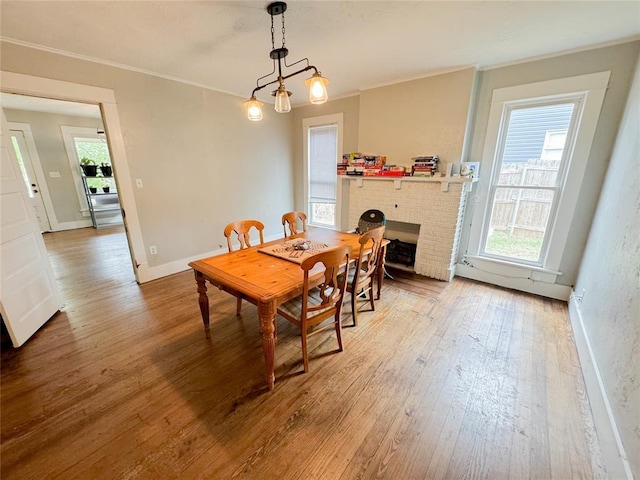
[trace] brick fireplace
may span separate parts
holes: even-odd
[[[343,197],[348,203],[348,225],[351,230],[357,226],[360,215],[368,209],[379,209],[385,213],[387,220],[419,225],[414,269],[418,274],[449,282],[453,278],[467,194],[471,185],[471,180],[464,178],[419,178],[405,177],[401,179],[359,178],[348,178],[348,190]]]

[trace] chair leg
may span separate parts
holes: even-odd
[[[338,312],[335,319],[335,326],[338,343],[339,347],[339,351],[343,351],[343,344],[341,332],[341,316],[340,312]]]
[[[354,291],[352,291],[351,298],[351,306],[352,312],[353,326],[357,326],[357,298],[358,294]]]
[[[242,299],[241,297],[237,297],[237,316],[239,316],[241,315]]]
[[[307,342],[306,327],[305,325],[305,329],[303,329],[301,337],[302,339],[302,349],[303,357],[304,371],[306,374],[309,370],[309,366],[307,348]]]
[[[374,299],[373,288],[370,288],[368,294],[369,299],[372,311],[375,311]]]

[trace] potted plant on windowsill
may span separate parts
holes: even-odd
[[[106,163],[101,163],[100,168],[101,172],[104,177],[111,177],[112,175],[112,166]]]
[[[80,165],[85,176],[90,177],[95,177],[97,174],[97,166],[93,160],[86,157],[83,157],[80,161]]]

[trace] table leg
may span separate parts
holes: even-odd
[[[194,271],[197,284],[197,291],[199,295],[198,301],[204,326],[205,334],[207,339],[210,339],[210,331],[209,308],[209,300],[207,294],[206,280],[203,274],[197,271]]]
[[[263,346],[266,368],[266,379],[268,384],[269,390],[273,390],[275,379],[274,370],[275,348],[275,304],[272,302],[260,302],[258,305],[258,311],[260,322],[260,326],[263,337]]]
[[[383,245],[380,250],[380,257],[378,262],[377,273],[376,271],[377,277],[377,285],[376,300],[380,299],[381,290],[384,277],[385,273],[385,265],[386,249],[386,245]]]

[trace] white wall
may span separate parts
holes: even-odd
[[[185,259],[209,253],[225,245],[223,229],[228,222],[248,218],[256,218],[266,224],[266,236],[281,234],[280,214],[293,208],[292,115],[280,115],[265,108],[265,119],[258,123],[247,121],[242,103],[245,99],[152,76],[2,42],[1,70],[111,89],[115,94],[127,158],[132,179],[143,179],[144,188],[134,188],[135,197],[145,250],[151,245],[157,246],[158,255],[148,256],[148,266],[169,274],[178,266],[187,269]],[[163,264],[171,267],[163,270]]]
[[[584,367],[593,362],[600,375],[601,384],[587,382],[589,396],[593,399],[605,395],[635,478],[640,478],[640,230],[640,63],[636,61],[635,76],[608,169],[575,287],[577,299],[573,323],[576,330],[584,328],[584,335],[589,341],[591,352],[584,348],[579,351],[586,377],[595,374]],[[593,410],[599,435],[608,429],[606,413]],[[611,478],[621,478],[624,473],[614,459],[609,461]]]

